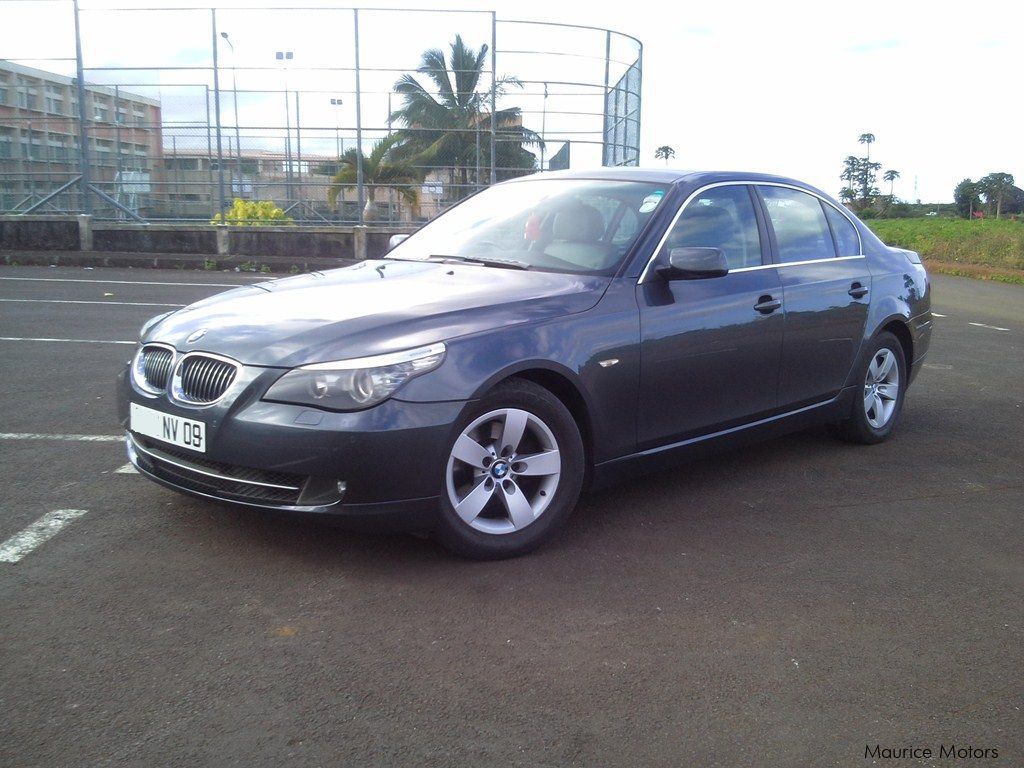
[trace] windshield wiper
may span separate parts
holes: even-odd
[[[428,258],[448,262],[454,261],[456,262],[476,264],[501,268],[529,270],[531,266],[526,262],[514,260],[497,259],[485,257],[467,257],[451,255],[432,255]]]

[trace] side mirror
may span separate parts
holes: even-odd
[[[388,249],[389,251],[394,248],[410,236],[407,234],[397,234],[391,236],[388,243]]]
[[[655,270],[667,280],[690,279],[700,279],[726,276],[728,272],[728,265],[724,251],[718,248],[710,247],[677,247],[668,251],[667,255],[663,253]]]

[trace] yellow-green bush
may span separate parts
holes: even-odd
[[[215,225],[224,224],[236,226],[270,226],[293,225],[294,221],[291,217],[287,216],[283,210],[271,201],[258,201],[236,198],[231,207],[225,214],[216,214],[210,222]]]

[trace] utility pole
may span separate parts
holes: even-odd
[[[235,49],[227,31],[223,31],[219,34],[226,41],[230,48],[232,53],[232,86],[234,113],[235,135],[235,154],[239,180],[237,190],[237,194],[241,197],[242,183],[240,136],[238,104],[238,93],[236,75],[236,63]],[[234,179],[234,170],[232,174],[232,179]],[[233,195],[235,192],[233,181]]]
[[[224,178],[220,104],[218,47],[218,40],[216,20],[216,9],[211,9],[211,23],[213,58],[214,102],[216,129],[216,141],[218,164],[218,187],[219,211],[222,215],[226,212],[225,199],[225,187]]]
[[[80,171],[81,176],[80,183],[83,212],[87,215],[92,213],[91,199],[89,194],[90,178],[88,143],[86,95],[80,28],[80,16],[78,0],[73,0],[73,7],[76,53],[76,82],[78,98],[79,127]]]

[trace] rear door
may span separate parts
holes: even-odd
[[[780,282],[776,270],[767,263],[767,231],[754,190],[743,184],[724,184],[704,189],[684,206],[659,249],[659,255],[675,247],[697,246],[722,248],[730,267],[726,276],[701,279],[666,280],[649,267],[636,289],[641,322],[641,387],[638,412],[638,438],[641,450],[676,442],[756,419],[775,409],[784,317]]]
[[[871,280],[856,228],[842,212],[817,196],[791,187],[759,184],[758,189],[770,228],[774,253],[783,288],[786,316],[779,384],[779,407],[786,410],[830,398],[841,390],[857,354],[867,318]]]

